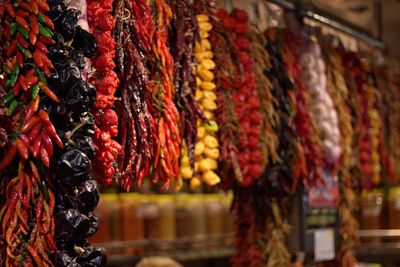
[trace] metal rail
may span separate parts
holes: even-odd
[[[305,9],[296,5],[292,2],[287,0],[267,0],[265,1],[270,2],[280,6],[285,9],[295,11],[299,13],[302,17],[311,19],[317,22],[347,34],[367,43],[377,48],[385,50],[386,46],[383,41],[368,34],[364,32],[337,19],[330,15],[322,15],[315,11]]]

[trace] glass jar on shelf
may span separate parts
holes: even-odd
[[[144,223],[142,207],[143,200],[141,194],[133,193],[122,193],[121,196],[121,237],[123,241],[135,241],[144,240]],[[130,246],[125,247],[125,254],[132,254],[137,253],[141,251],[141,247]]]
[[[207,215],[205,203],[203,195],[197,194],[191,194],[188,203],[191,213],[191,217],[192,237],[193,241],[192,245],[197,247],[203,245],[201,244],[207,237]]]
[[[191,212],[188,203],[189,195],[181,193],[175,196],[175,210],[176,218],[175,216],[176,224],[176,236],[179,243],[179,248],[188,248],[190,245],[189,239],[192,237],[192,228],[191,221],[192,223]]]
[[[361,216],[360,221],[361,225],[361,229],[366,230],[382,229],[383,224],[382,219],[384,199],[384,191],[381,189],[373,189],[372,191],[368,191],[364,190],[361,194],[360,202],[361,212]],[[371,243],[377,243],[382,240],[378,237],[370,237],[362,239],[366,242]]]

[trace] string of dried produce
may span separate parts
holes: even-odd
[[[215,79],[215,83],[217,87],[217,102],[216,121],[220,129],[219,134],[219,139],[221,143],[221,154],[220,159],[221,177],[226,177],[225,186],[229,185],[234,181],[243,181],[243,176],[242,171],[239,165],[238,158],[239,152],[237,144],[239,143],[237,132],[240,128],[239,123],[234,110],[234,106],[231,101],[231,97],[235,90],[235,77],[239,76],[238,72],[241,67],[233,51],[237,49],[234,45],[234,37],[232,32],[228,30],[229,19],[226,11],[219,9],[215,14],[216,18],[214,18],[214,9],[209,9],[210,14],[208,14],[213,27],[210,33],[210,40],[214,54],[214,60],[216,64]]]
[[[212,47],[208,37],[209,32],[212,28],[212,24],[209,23],[209,17],[205,14],[200,14],[195,17],[199,23],[201,40],[195,44],[195,53],[198,63],[196,74],[196,93],[195,97],[208,121],[197,119],[197,135],[198,139],[195,145],[194,152],[194,170],[190,165],[189,159],[186,146],[182,146],[181,166],[180,173],[183,178],[190,179],[190,188],[195,189],[203,182],[210,186],[215,185],[220,182],[220,178],[215,172],[218,167],[218,159],[220,154],[219,147],[219,143],[217,138],[218,124],[214,121],[215,117],[216,104],[217,96],[215,92],[216,86],[213,81],[214,77],[213,73],[216,65],[212,59],[213,55],[212,51]]]
[[[265,48],[270,60],[267,68],[265,72],[272,85],[272,93],[275,97],[274,108],[279,116],[276,126],[273,129],[277,135],[279,140],[278,154],[281,160],[280,162],[272,164],[263,176],[257,183],[258,187],[254,195],[256,196],[253,205],[255,210],[257,210],[257,216],[267,222],[266,237],[266,244],[264,250],[264,255],[268,266],[291,266],[290,257],[285,244],[285,238],[289,231],[286,222],[290,212],[290,201],[289,201],[294,183],[299,179],[304,170],[304,161],[301,155],[294,126],[295,112],[293,105],[294,101],[292,98],[293,86],[288,77],[285,63],[283,59],[283,54],[280,48],[280,39],[281,33],[278,29],[270,28],[265,34],[267,41]]]
[[[93,160],[93,170],[99,184],[105,186],[111,185],[113,179],[116,171],[115,166],[118,156],[121,151],[121,147],[117,141],[113,140],[118,134],[118,117],[113,107],[115,99],[114,95],[119,85],[118,75],[114,72],[115,64],[113,60],[115,56],[115,42],[111,34],[115,24],[115,18],[110,14],[113,10],[113,0],[102,1],[101,5],[99,1],[89,0],[87,4],[88,18],[90,29],[94,36],[98,45],[98,53],[93,59],[93,69],[90,73],[90,82],[96,87],[96,101],[94,105],[95,131],[93,138],[95,149],[95,157]]]
[[[60,135],[64,147],[53,155],[57,165],[55,169],[57,194],[55,222],[57,247],[58,251],[53,256],[53,265],[58,266],[85,265],[104,266],[106,262],[104,249],[93,248],[86,240],[98,230],[98,219],[93,213],[99,201],[99,193],[96,181],[91,178],[91,160],[94,156],[93,138],[94,130],[94,118],[90,111],[96,99],[96,89],[85,80],[86,61],[96,53],[97,45],[95,39],[87,30],[87,24],[84,20],[86,1],[72,1],[67,4],[60,0],[49,1],[51,9],[49,15],[54,25],[53,45],[49,47],[49,57],[55,69],[54,74],[49,81],[49,85],[56,90],[59,99],[58,103],[46,102],[45,106],[54,125]]]
[[[358,103],[352,103],[354,109],[359,111],[356,117],[356,123],[358,126],[357,133],[357,143],[359,150],[359,154],[358,156],[360,164],[361,182],[361,188],[367,190],[372,189],[372,187],[380,182],[380,172],[379,155],[378,151],[373,149],[372,142],[372,136],[379,134],[375,131],[370,133],[371,127],[371,119],[369,111],[375,108],[371,105],[374,103],[375,93],[370,90],[371,89],[368,85],[368,79],[370,79],[357,54],[348,52],[345,58],[345,65],[350,72],[351,77],[354,82],[354,88],[355,92],[358,97]],[[373,168],[372,162],[378,163]],[[379,169],[379,175],[377,172]],[[370,113],[374,114],[375,112]]]
[[[238,160],[242,170],[243,180],[239,182],[243,186],[249,186],[261,176],[262,170],[260,165],[261,159],[260,143],[261,125],[260,101],[257,92],[256,83],[253,70],[254,64],[250,54],[251,44],[246,36],[249,31],[249,25],[248,16],[245,11],[237,9],[233,9],[230,18],[233,23],[228,29],[233,31],[235,35],[234,43],[237,48],[235,55],[238,59],[241,65],[240,73],[243,74],[236,78],[235,83],[236,90],[232,96],[235,112],[242,130],[238,133],[240,154]]]
[[[151,6],[144,1],[137,1],[120,1],[116,2],[115,13],[115,25],[114,36],[116,43],[116,48],[117,54],[116,58],[118,74],[121,82],[118,92],[122,100],[117,103],[117,113],[120,114],[119,119],[119,141],[122,147],[118,160],[118,169],[122,187],[128,192],[132,182],[135,178],[139,185],[142,184],[144,177],[150,173],[150,161],[154,157],[153,146],[162,141],[154,139],[156,133],[152,115],[155,115],[150,106],[151,93],[149,76],[145,61],[150,52],[150,34],[155,31],[154,26],[150,23],[153,19],[151,15]],[[126,10],[131,10],[128,14]],[[145,22],[147,27],[145,32]]]
[[[258,94],[260,97],[260,110],[263,120],[262,120],[260,140],[261,146],[261,162],[262,170],[264,170],[271,164],[277,164],[280,160],[277,150],[279,145],[278,137],[274,129],[279,123],[279,116],[274,106],[277,100],[272,93],[272,85],[265,73],[271,66],[269,53],[265,49],[266,43],[266,39],[262,32],[254,29],[248,34],[251,41],[251,51],[254,64],[254,70],[256,79]]]
[[[388,65],[376,66],[374,70],[375,76],[377,79],[377,88],[382,96],[380,112],[384,117],[385,135],[385,144],[388,149],[388,152],[391,158],[389,162],[393,170],[392,177],[390,181],[393,185],[396,183],[400,174],[399,162],[400,156],[400,151],[399,147],[400,143],[400,132],[397,130],[400,125],[400,96],[399,92],[400,84],[400,76],[398,71],[391,61]]]
[[[301,74],[304,85],[310,96],[311,113],[313,116],[321,141],[321,145],[323,156],[325,163],[324,169],[329,172],[335,174],[338,165],[338,161],[341,153],[340,138],[340,132],[338,124],[338,119],[337,112],[334,107],[332,99],[327,90],[327,81],[325,64],[321,56],[321,50],[319,44],[314,42],[310,42],[305,44],[304,48],[300,55]]]
[[[340,162],[339,177],[339,183],[341,195],[341,199],[339,207],[340,231],[341,240],[340,244],[340,248],[337,254],[336,260],[339,265],[345,267],[352,267],[356,266],[357,261],[353,253],[357,240],[356,232],[358,228],[358,224],[355,217],[356,199],[354,191],[351,170],[355,164],[354,159],[357,155],[353,149],[354,132],[352,126],[352,118],[349,106],[349,91],[344,79],[344,74],[345,70],[342,63],[341,55],[337,50],[324,47],[324,53],[327,64],[328,90],[332,98],[338,114],[338,118],[341,135],[341,145],[343,149]]]
[[[387,141],[387,134],[385,124],[387,118],[384,107],[383,96],[380,89],[378,89],[381,84],[379,81],[379,73],[376,73],[373,63],[370,63],[370,66],[369,66],[372,79],[370,81],[371,90],[375,90],[375,98],[372,99],[375,101],[375,110],[370,115],[372,120],[376,120],[376,122],[372,121],[372,123],[375,123],[380,127],[375,130],[379,132],[378,133],[376,138],[378,143],[377,146],[378,153],[379,153],[381,169],[380,175],[386,178],[387,183],[394,185],[397,179],[395,173],[393,166],[393,156],[389,152]]]
[[[59,102],[58,98],[47,85],[47,77],[51,76],[53,67],[47,56],[47,41],[51,41],[53,25],[46,14],[50,9],[46,1],[32,1],[28,3],[23,1],[4,1],[1,5],[2,29],[0,62],[3,68],[0,72],[1,122],[1,134],[0,171],[14,178],[8,182],[5,193],[6,201],[0,213],[1,223],[1,234],[5,241],[4,248],[6,254],[1,260],[7,266],[25,265],[52,266],[50,255],[56,248],[54,240],[54,218],[53,214],[55,202],[53,191],[53,177],[48,172],[53,154],[53,146],[63,146],[43,104],[47,102]]]
[[[181,154],[181,159],[189,154],[190,167],[194,168],[195,154],[195,146],[197,138],[197,122],[199,118],[206,120],[205,116],[201,110],[199,105],[195,98],[196,87],[195,72],[206,81],[212,81],[213,76],[212,72],[208,69],[203,68],[204,64],[200,64],[192,72],[192,68],[196,61],[194,51],[196,42],[200,39],[199,25],[196,18],[194,10],[188,1],[184,0],[174,1],[170,1],[171,9],[174,15],[171,25],[170,38],[170,47],[171,53],[174,59],[174,72],[175,102],[180,114],[181,119],[180,124],[181,137],[187,149],[187,153]],[[182,185],[182,179],[179,175],[174,189],[179,190]],[[208,26],[203,31],[211,29],[212,25],[209,23],[200,23],[202,27]]]
[[[323,157],[321,149],[321,140],[319,137],[316,125],[315,117],[311,116],[309,111],[313,101],[311,101],[309,90],[305,87],[308,81],[304,83],[301,78],[302,73],[299,59],[300,53],[300,42],[296,36],[289,31],[286,31],[284,37],[284,53],[285,61],[287,65],[288,73],[292,80],[295,88],[294,93],[294,97],[296,108],[295,125],[297,134],[299,135],[302,145],[306,162],[306,177],[303,177],[302,181],[304,185],[309,186],[315,185],[322,182],[322,174],[324,166]]]

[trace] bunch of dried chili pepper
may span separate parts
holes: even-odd
[[[262,158],[261,165],[264,172],[268,166],[279,162],[280,160],[278,153],[279,140],[277,134],[274,129],[279,123],[279,116],[275,106],[276,100],[275,96],[272,93],[272,88],[273,86],[266,73],[271,64],[270,60],[271,60],[270,56],[265,48],[267,40],[263,33],[254,27],[251,31],[249,35],[252,47],[251,48],[252,57],[254,61],[254,70],[256,79],[258,94],[260,97],[260,111],[262,115],[262,122],[260,139]]]
[[[371,165],[371,161],[379,162],[379,154],[377,150],[373,151],[373,147],[371,141],[372,136],[369,132],[371,125],[371,120],[369,112],[371,101],[372,96],[368,97],[368,91],[372,94],[374,94],[371,90],[367,90],[370,77],[366,71],[358,55],[353,52],[347,52],[344,57],[344,65],[349,71],[350,77],[355,84],[353,91],[358,99],[353,100],[358,102],[356,103],[352,103],[353,109],[356,110],[355,119],[357,127],[356,131],[357,137],[357,143],[359,150],[359,155],[361,178],[361,188],[368,190],[372,189],[374,184],[380,183],[380,175],[375,175],[375,180],[372,181],[373,174],[375,173]],[[380,165],[376,167],[380,169]],[[377,134],[375,130],[374,135]]]
[[[56,72],[49,81],[57,90],[60,99],[59,103],[45,103],[51,119],[55,124],[56,130],[60,133],[64,148],[55,154],[56,165],[56,185],[57,193],[55,222],[57,251],[53,256],[53,265],[58,266],[85,265],[105,266],[106,258],[104,250],[92,247],[86,240],[98,230],[98,221],[93,212],[99,202],[99,193],[96,181],[91,178],[91,160],[94,156],[93,136],[95,131],[94,122],[94,116],[89,112],[95,103],[96,97],[96,90],[89,82],[85,81],[83,73],[86,66],[86,60],[94,55],[97,49],[97,44],[94,36],[78,25],[82,11],[59,0],[49,1],[51,9],[49,16],[53,20],[55,27],[53,40],[54,44],[49,48],[51,60]]]
[[[118,1],[114,9],[116,22],[114,32],[114,38],[116,42],[116,49],[117,53],[116,60],[116,65],[121,84],[117,92],[121,99],[117,104],[117,113],[120,114],[119,121],[119,133],[118,140],[122,146],[122,150],[118,158],[118,169],[120,178],[120,182],[123,188],[128,191],[134,178],[140,186],[143,182],[144,178],[149,174],[154,157],[159,157],[159,155],[154,155],[154,146],[158,143],[155,121],[152,117],[156,115],[152,109],[152,100],[148,63],[149,58],[153,58],[151,45],[153,36],[156,30],[153,23],[152,10],[151,5],[146,1],[136,0],[134,1]],[[164,139],[159,139],[165,142],[165,135],[163,135]],[[131,10],[127,14],[126,10]]]
[[[155,112],[155,123],[157,131],[157,141],[155,145],[154,160],[154,181],[160,181],[163,187],[168,187],[170,183],[170,179],[177,181],[179,174],[179,165],[181,138],[179,131],[179,124],[180,116],[174,102],[174,96],[175,92],[174,87],[174,60],[168,48],[168,29],[173,15],[171,8],[165,0],[153,0],[152,4],[155,15],[153,20],[156,31],[152,37],[152,41],[154,44],[152,51],[153,55],[152,66],[150,70],[152,74],[150,87],[151,95],[153,96],[152,107]]]
[[[114,72],[115,64],[113,60],[115,56],[115,41],[111,34],[115,24],[115,18],[109,13],[113,11],[113,1],[109,0],[102,2],[91,0],[88,3],[88,20],[90,28],[98,44],[98,52],[93,60],[91,75],[89,81],[96,87],[96,100],[93,113],[95,120],[95,132],[93,139],[95,150],[95,157],[92,162],[95,175],[99,184],[105,186],[111,185],[116,171],[115,167],[118,156],[122,149],[118,142],[114,139],[118,134],[118,117],[113,107],[115,99],[114,95],[119,85],[118,75]]]
[[[382,153],[383,164],[389,180],[389,184],[396,184],[400,173],[398,166],[399,153],[398,144],[400,140],[399,132],[395,130],[400,121],[397,109],[399,109],[399,95],[398,91],[399,85],[399,73],[397,69],[392,66],[393,62],[389,61],[386,65],[380,66],[374,66],[374,74],[376,78],[377,89],[378,89],[380,95],[378,109],[382,117],[382,121],[384,126],[384,130],[381,134],[381,143],[380,145]]]
[[[173,78],[175,91],[174,93],[176,105],[180,114],[180,126],[181,138],[185,143],[187,153],[181,155],[181,157],[189,156],[191,168],[194,168],[195,148],[197,137],[197,122],[199,118],[206,120],[206,119],[195,98],[196,86],[196,80],[192,68],[196,63],[196,59],[194,52],[196,42],[200,40],[199,31],[199,25],[196,18],[194,10],[188,0],[172,0],[170,4],[173,15],[173,19],[171,23],[170,40],[170,48],[174,61],[174,74]],[[212,79],[213,76],[208,69],[201,69],[202,65],[198,65],[196,69],[196,73],[202,73],[204,78]],[[178,176],[178,180],[174,189],[179,189],[182,185],[181,176]]]
[[[58,103],[60,100],[47,83],[48,79],[53,75],[53,66],[48,57],[50,44],[54,44],[52,39],[54,26],[47,14],[51,7],[43,0],[29,1],[5,1],[0,13],[4,16],[2,22],[1,48],[0,61],[2,67],[0,83],[1,113],[1,150],[0,171],[14,178],[8,183],[6,191],[6,202],[1,211],[2,234],[6,242],[6,255],[4,259],[6,266],[12,266],[24,264],[46,266],[52,266],[49,254],[56,250],[54,238],[54,211],[55,203],[53,177],[48,171],[57,148],[63,148],[61,140],[46,110],[46,103]]]
[[[215,78],[215,82],[217,89],[217,102],[216,121],[220,129],[219,134],[219,139],[221,142],[221,156],[220,160],[221,172],[221,176],[226,178],[224,182],[225,186],[229,186],[236,180],[240,182],[244,180],[241,168],[238,161],[239,150],[238,148],[239,140],[236,133],[240,128],[231,97],[235,91],[235,83],[234,79],[240,74],[238,72],[241,68],[240,63],[235,56],[234,51],[238,49],[234,46],[234,36],[232,31],[228,30],[228,26],[230,22],[229,16],[225,10],[220,9],[216,11],[210,7],[207,12],[213,27],[210,33],[210,41],[213,48],[214,56],[214,60],[216,64]]]

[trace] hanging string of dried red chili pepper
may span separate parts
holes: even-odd
[[[46,103],[59,103],[59,99],[50,89],[47,85],[47,78],[51,76],[53,70],[53,66],[48,58],[48,45],[54,44],[51,38],[53,34],[54,25],[46,15],[50,8],[45,1],[39,0],[27,3],[20,1],[12,2],[4,1],[0,8],[1,17],[3,17],[0,41],[0,62],[2,66],[0,84],[0,94],[1,102],[0,111],[1,123],[0,127],[1,143],[0,147],[5,150],[1,154],[0,171],[10,176],[15,176],[8,184],[5,192],[6,202],[0,213],[2,232],[5,242],[6,255],[2,259],[6,266],[13,266],[22,264],[46,266],[52,266],[50,255],[56,248],[54,239],[54,216],[55,198],[53,192],[53,178],[51,174],[42,175],[50,166],[54,150],[63,145],[46,111]]]
[[[150,37],[153,44],[152,49],[153,56],[151,64],[150,73],[152,74],[150,86],[150,90],[152,97],[152,114],[155,114],[155,122],[158,142],[155,142],[154,163],[154,182],[160,181],[163,188],[168,188],[170,184],[170,180],[176,181],[179,176],[179,165],[181,137],[179,130],[180,117],[177,108],[174,103],[175,92],[173,80],[174,78],[174,60],[168,48],[168,30],[173,15],[170,7],[165,0],[155,0],[151,2],[151,11],[154,15],[153,21],[156,31]]]
[[[262,114],[262,122],[260,140],[262,157],[261,166],[264,171],[269,165],[278,163],[280,160],[278,153],[279,140],[277,134],[274,129],[279,124],[279,116],[275,107],[274,104],[277,100],[272,93],[272,85],[265,73],[270,67],[270,57],[265,47],[267,41],[263,33],[258,31],[257,29],[253,29],[250,33],[249,36],[251,40],[251,51],[254,62],[256,80],[258,93],[260,100],[260,111]]]
[[[371,123],[371,119],[369,113],[370,103],[367,91],[368,89],[368,80],[369,78],[357,54],[353,52],[347,52],[345,57],[343,57],[345,60],[344,64],[349,71],[355,86],[354,90],[358,98],[357,103],[353,103],[358,113],[356,117],[356,121],[358,126],[357,133],[357,142],[359,149],[359,154],[361,177],[361,188],[368,190],[372,189],[373,185],[380,182],[380,177],[375,175],[375,180],[373,183],[372,179],[374,172],[370,163],[373,161],[379,161],[379,155],[377,151],[373,151],[372,142],[372,137],[370,133]]]
[[[200,40],[199,32],[199,28],[194,11],[187,0],[182,0],[176,1],[170,1],[171,8],[174,15],[171,25],[170,38],[170,47],[171,53],[174,59],[174,76],[175,102],[180,114],[180,126],[181,138],[185,141],[190,161],[191,167],[194,168],[194,148],[197,138],[197,119],[200,118],[207,121],[195,98],[196,82],[192,68],[196,63],[194,52],[196,42]],[[197,72],[210,72],[204,68],[204,70],[200,69],[198,64]],[[209,73],[205,73],[203,77],[209,76],[212,77]]]
[[[398,149],[400,142],[400,136],[397,125],[400,125],[400,115],[399,106],[400,100],[398,91],[399,85],[399,72],[392,66],[393,62],[389,61],[387,65],[379,66],[374,66],[374,74],[376,78],[377,88],[381,96],[380,98],[378,110],[382,116],[384,127],[384,131],[382,131],[381,142],[381,155],[389,181],[390,184],[396,184],[400,173],[398,162],[400,149]]]
[[[89,0],[87,4],[88,18],[90,29],[94,36],[98,44],[98,53],[92,60],[95,71],[91,73],[89,81],[96,87],[96,101],[94,105],[95,129],[93,140],[95,147],[95,157],[92,163],[96,178],[100,185],[107,186],[111,184],[116,172],[115,167],[118,155],[121,151],[121,147],[117,141],[112,139],[118,135],[118,116],[113,108],[115,99],[114,95],[119,85],[118,75],[114,72],[115,64],[113,60],[115,56],[115,42],[111,34],[115,24],[115,18],[109,13],[113,11],[113,0],[108,0],[101,4],[97,1]]]
[[[210,17],[213,28],[210,33],[210,41],[212,45],[214,53],[214,60],[216,64],[215,83],[217,86],[217,108],[216,120],[220,129],[221,151],[221,177],[225,177],[224,186],[230,186],[235,180],[239,181],[243,181],[243,175],[238,160],[239,151],[238,147],[239,141],[236,132],[241,130],[234,110],[234,106],[230,96],[235,92],[235,83],[234,78],[238,76],[238,70],[241,69],[240,63],[234,56],[233,51],[237,49],[234,45],[234,37],[232,32],[228,30],[228,26],[233,24],[225,10],[220,9],[216,12],[213,8],[209,8],[206,14]]]
[[[137,179],[138,184],[141,185],[145,176],[149,174],[150,168],[150,161],[153,157],[153,147],[156,133],[151,110],[151,102],[149,76],[144,55],[148,55],[150,47],[146,46],[149,42],[147,38],[144,34],[149,32],[142,31],[144,23],[148,23],[152,20],[150,6],[143,1],[118,1],[114,11],[115,12],[116,24],[114,32],[117,55],[116,60],[118,73],[120,77],[121,83],[118,93],[121,97],[121,101],[117,103],[117,108],[118,114],[122,114],[119,118],[119,140],[122,147],[122,151],[118,158],[118,166],[121,186],[126,190],[129,190],[133,179]],[[128,9],[132,13],[126,13]],[[153,29],[150,23],[149,29]]]

